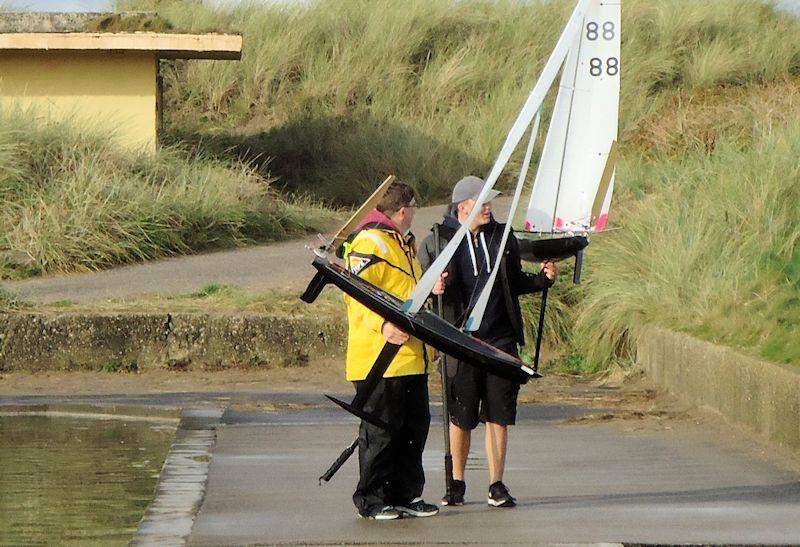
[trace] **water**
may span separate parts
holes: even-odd
[[[145,509],[153,497],[157,478],[175,432],[175,425],[152,422],[46,416],[0,416],[0,545],[37,545],[68,544],[125,545],[130,540]]]

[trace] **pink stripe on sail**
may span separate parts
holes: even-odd
[[[527,231],[531,231],[532,227],[531,223],[528,221],[525,222],[524,230]]]
[[[595,226],[595,231],[599,231],[603,230],[607,222],[608,218],[608,215],[609,214],[605,213],[600,215]]]
[[[561,217],[557,217],[555,223],[555,227],[558,228],[562,228],[564,224],[564,222],[562,218]]]

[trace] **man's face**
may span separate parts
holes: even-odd
[[[475,230],[481,226],[488,224],[491,218],[492,208],[492,201],[482,203],[481,209],[475,217],[470,228],[471,230]],[[472,211],[476,203],[475,199],[471,199],[460,202],[458,205],[458,218],[459,222],[463,223]]]

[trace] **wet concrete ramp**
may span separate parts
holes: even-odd
[[[319,408],[300,413],[274,413],[245,421],[231,421],[220,429],[209,477],[208,493],[190,537],[191,545],[259,544],[510,544],[615,542],[672,544],[681,543],[744,543],[775,544],[800,543],[800,477],[794,472],[758,457],[756,452],[730,443],[718,443],[703,426],[648,428],[641,430],[614,423],[564,425],[560,420],[575,414],[575,409],[538,405],[526,408],[511,434],[506,479],[519,504],[514,510],[489,508],[486,503],[487,478],[481,428],[476,432],[467,479],[467,505],[456,508],[445,508],[434,518],[381,522],[357,519],[351,497],[357,478],[355,456],[328,485],[318,486],[317,478],[356,434],[356,423],[343,417],[338,421]],[[437,501],[443,492],[442,437],[440,421],[435,415],[425,455],[427,501]]]

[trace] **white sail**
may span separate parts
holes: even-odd
[[[549,132],[546,146],[549,154],[543,156],[526,218],[526,227],[530,226],[530,231],[585,232],[603,229],[606,221],[613,187],[613,177],[605,194],[601,213],[594,223],[591,219],[591,211],[612,142],[616,139],[620,85],[620,1],[591,0],[581,30],[577,56],[577,63],[564,143],[559,155],[559,138],[551,146]],[[559,112],[559,119],[554,116],[551,127],[556,138],[560,133],[563,113]],[[555,182],[552,174],[560,164],[560,175]]]
[[[505,249],[511,228],[514,211],[516,211],[529,168],[531,158],[539,127],[541,116],[538,112],[535,117],[531,131],[531,136],[525,154],[514,195],[510,207],[510,211],[500,243],[499,249]],[[489,278],[465,323],[464,330],[473,332],[479,330],[497,274],[499,270],[504,253],[499,252]]]
[[[534,116],[540,108],[546,94],[555,79],[577,33],[581,32],[581,27],[588,5],[596,0],[579,0],[557,43],[544,67],[540,76],[508,134],[482,190],[470,215],[461,227],[424,274],[403,306],[405,311],[413,314],[419,311],[430,294],[437,280],[449,263],[471,224],[508,161]]]
[[[526,215],[526,219],[524,227],[526,231],[539,232],[550,231],[554,223],[558,186],[562,171],[565,147],[578,63],[578,51],[581,37],[578,33],[566,59],[550,122]]]

